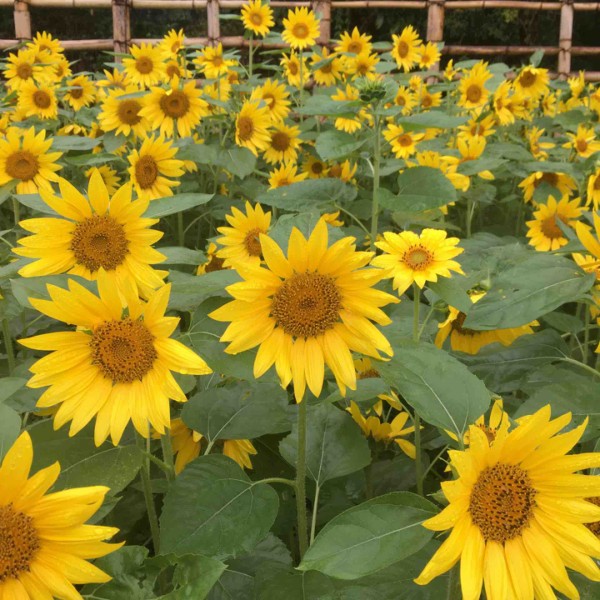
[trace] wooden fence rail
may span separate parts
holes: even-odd
[[[427,41],[443,42],[445,11],[459,9],[510,9],[544,11],[561,11],[557,45],[542,47],[445,45],[443,54],[480,56],[485,55],[527,55],[541,48],[547,55],[557,55],[556,75],[564,79],[571,74],[571,60],[573,56],[597,56],[600,66],[600,47],[572,46],[574,17],[577,12],[594,12],[600,31],[600,2],[576,2],[572,0],[539,1],[533,0],[321,0],[301,1],[273,0],[270,6],[283,7],[311,6],[321,17],[319,43],[324,45],[331,44],[331,9],[402,9],[427,9]],[[63,44],[66,50],[112,50],[125,53],[131,44],[154,40],[131,39],[131,9],[190,10],[205,10],[207,15],[207,33],[205,37],[189,38],[188,43],[196,44],[201,43],[215,45],[220,42],[227,47],[242,47],[247,44],[242,36],[221,36],[220,25],[220,11],[238,10],[245,3],[241,0],[0,0],[0,6],[14,6],[15,39],[0,40],[0,49],[12,48],[22,41],[30,40],[32,36],[30,8],[112,8],[113,37],[109,39],[63,40]],[[591,81],[600,81],[600,71],[587,71],[586,78]],[[265,44],[265,47],[283,47],[283,44]]]

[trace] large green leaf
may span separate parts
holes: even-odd
[[[54,216],[58,216],[58,214],[48,205],[44,202],[39,194],[15,194],[14,196],[19,203],[35,211]]]
[[[251,550],[269,531],[276,517],[279,503],[277,493],[267,485],[252,481],[234,461],[222,455],[201,456],[188,465],[170,486],[164,500],[164,506],[161,518],[161,553],[201,553],[212,557],[223,558]]]
[[[412,129],[419,128],[455,128],[467,122],[467,117],[452,116],[448,115],[444,112],[438,111],[429,111],[427,112],[399,118],[397,123],[404,127]]]
[[[0,404],[13,395],[25,386],[27,379],[19,377],[6,377],[4,378],[0,378]]]
[[[175,310],[186,312],[191,312],[197,308],[202,302],[208,298],[216,296],[225,297],[230,297],[225,289],[227,286],[240,280],[239,275],[233,269],[224,269],[226,270],[215,271],[199,276],[191,275],[175,271],[170,272],[169,278],[172,283],[172,287],[169,302],[169,308]]]
[[[66,151],[75,150],[79,151],[90,150],[100,144],[101,140],[87,137],[73,136],[59,136],[52,137],[52,151]]]
[[[366,139],[361,140],[350,134],[335,130],[331,130],[323,133],[318,136],[315,146],[317,152],[322,160],[336,160],[344,158],[362,147],[366,141]]]
[[[595,278],[593,274],[586,273],[570,260],[564,257],[531,251],[529,256],[511,268],[499,274],[492,282],[492,287],[484,297],[471,308],[464,323],[464,327],[477,330],[489,330],[516,327],[527,324],[566,303],[578,300],[594,285]]]
[[[330,404],[320,404],[315,406],[308,406],[307,411],[306,466],[308,475],[319,485],[331,479],[344,476],[366,467],[371,462],[371,457],[367,442],[360,430],[349,414]],[[297,450],[298,432],[296,424],[290,434],[280,442],[280,452],[284,459],[294,466],[297,461]]]
[[[453,356],[431,344],[400,340],[393,344],[394,356],[390,361],[377,363],[377,368],[382,378],[399,391],[403,397],[419,414],[424,420],[438,427],[451,431],[460,439],[468,428],[489,406],[490,395],[484,384]]]
[[[178,157],[187,160],[191,160],[199,164],[203,164],[220,167],[242,179],[249,176],[255,169],[257,158],[249,149],[240,147],[222,148],[217,145],[191,144],[183,148],[179,153]]]
[[[213,198],[213,194],[193,193],[184,193],[176,195],[165,197],[151,201],[148,208],[143,216],[149,218],[160,218],[172,214],[184,211],[191,208],[208,203]]]
[[[355,187],[335,178],[324,178],[320,179],[312,179],[298,182],[272,190],[258,196],[255,200],[262,204],[291,211],[301,212],[314,208],[330,207],[335,203],[354,200],[357,193]]]
[[[433,532],[422,527],[422,522],[434,515],[437,511],[435,506],[427,500],[409,492],[394,492],[368,501],[350,509],[334,518],[322,529],[305,555],[299,567],[300,570],[317,570],[327,575],[340,579],[356,579],[370,574],[389,566],[418,551],[432,538]]]

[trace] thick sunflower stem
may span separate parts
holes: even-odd
[[[13,372],[15,367],[15,357],[13,344],[8,321],[7,319],[2,319],[2,330],[4,343],[7,357],[8,365],[8,373],[9,377]]]
[[[374,138],[373,145],[374,149],[373,164],[373,195],[372,199],[370,244],[372,252],[376,250],[375,244],[378,232],[379,200],[378,194],[380,179],[380,120],[379,116],[374,115]]]
[[[460,584],[460,578],[459,563],[450,570],[448,577],[448,583],[447,587],[446,600],[461,600],[462,596]]]
[[[12,201],[14,220],[15,228],[18,228],[20,221],[20,205],[18,201],[14,198],[13,197]]]
[[[144,458],[140,474],[151,534],[153,544],[154,554],[158,556],[160,548],[160,531],[157,513],[154,501],[150,473],[150,461],[146,453],[150,455],[150,438],[145,439],[140,434],[136,432],[136,437],[138,446],[144,453]]]
[[[308,527],[306,501],[306,445],[307,423],[307,414],[306,400],[302,400],[298,405],[298,418],[297,422],[298,430],[297,455],[296,470],[296,495],[297,521],[299,552],[299,558],[302,559],[308,547]]]
[[[421,444],[421,426],[420,417],[415,409],[414,414],[414,423],[415,431],[414,435],[415,443],[415,467],[416,475],[417,493],[422,496],[424,495],[423,484],[423,470]],[[420,299],[420,289],[416,283],[412,285],[414,290],[413,299],[413,340],[418,343],[420,338],[420,323],[419,319]]]
[[[163,458],[164,463],[168,470],[166,471],[167,479],[168,481],[172,481],[175,477],[174,459],[172,443],[171,437],[170,430],[167,430],[165,434],[161,436],[161,442]]]
[[[313,505],[312,516],[311,521],[310,542],[311,546],[315,539],[318,510],[318,506],[320,491],[320,487],[317,483],[316,487]]]

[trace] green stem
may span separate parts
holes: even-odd
[[[13,372],[15,367],[15,357],[13,344],[8,321],[7,319],[2,319],[2,330],[5,347],[7,356],[8,364],[8,373],[9,377]]]
[[[215,441],[211,441],[210,443],[209,441],[205,450],[204,455],[208,455],[211,451],[214,445]]]
[[[349,216],[366,234],[367,236],[371,235],[369,231],[365,226],[355,215],[339,205],[340,204],[334,203],[334,207],[338,210]]]
[[[415,409],[414,414],[414,422],[415,432],[414,436],[415,442],[415,464],[417,491],[419,495],[423,496],[423,469],[421,443],[421,424],[420,417]],[[413,299],[413,340],[418,343],[420,336],[419,318],[420,300],[420,289],[416,283],[412,285],[414,290]]]
[[[312,515],[311,523],[310,540],[310,546],[314,541],[316,530],[316,526],[318,510],[318,504],[320,492],[320,487],[317,483],[314,499]]]
[[[140,434],[136,432],[136,437],[138,446],[144,453],[144,459],[140,473],[144,496],[153,544],[155,556],[159,554],[160,546],[160,532],[158,518],[153,496],[150,474],[150,461],[146,453],[150,454],[150,438],[144,439]]]
[[[295,489],[296,487],[296,481],[289,479],[277,477],[270,477],[272,478],[261,479],[253,483],[268,484],[279,483],[290,486]]]
[[[307,413],[306,400],[302,400],[298,405],[298,419],[297,423],[298,433],[296,475],[296,498],[299,556],[301,560],[308,548],[307,509],[306,506],[306,442],[307,422],[306,411]]]
[[[378,223],[379,209],[378,192],[380,180],[380,117],[374,114],[374,136],[373,145],[374,149],[373,166],[373,190],[371,218],[371,235],[370,233],[371,250],[375,252],[375,244],[378,231]]]
[[[177,222],[178,240],[178,244],[181,248],[185,246],[185,236],[183,216],[183,212],[181,211],[177,213]]]
[[[468,196],[467,201],[466,226],[466,237],[469,238],[471,237],[472,229],[472,220],[474,213],[474,204],[472,199]]]
[[[590,338],[590,311],[588,306],[584,304],[584,312],[585,310],[584,319],[585,326],[584,333],[584,338],[583,349],[582,362],[588,365],[588,358]]]
[[[161,436],[161,441],[162,451],[164,463],[167,468],[166,474],[168,481],[172,481],[175,477],[174,459],[172,443],[171,437],[170,430],[167,430],[165,434]]]
[[[420,313],[419,315],[420,307],[420,289],[418,285],[414,282],[413,287],[413,341],[418,342],[420,338],[420,330],[419,326],[420,322]]]
[[[13,197],[12,202],[15,228],[19,227],[20,217],[20,205],[17,199]]]
[[[561,358],[557,359],[579,367],[600,378],[600,372],[594,368],[577,360],[566,357]]]

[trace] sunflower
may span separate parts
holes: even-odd
[[[303,172],[307,175],[309,179],[317,179],[327,177],[329,170],[325,162],[316,157],[311,155],[303,164]]]
[[[54,86],[41,82],[37,84],[32,80],[23,84],[19,92],[18,101],[19,107],[24,111],[26,116],[36,116],[42,119],[56,119],[58,116],[58,105]]]
[[[549,78],[547,69],[532,67],[534,66],[525,66],[515,80],[514,83],[515,88],[521,91],[525,96],[536,99],[541,97],[548,92],[548,84]]]
[[[53,38],[51,34],[44,31],[42,32],[38,32],[28,44],[28,48],[38,53],[47,52],[54,59],[58,58],[64,53],[64,49],[61,45],[61,41],[56,38]]]
[[[103,71],[105,78],[101,79],[96,82],[97,86],[101,88],[117,88],[121,90],[125,90],[129,86],[132,92],[138,89],[137,86],[133,86],[129,80],[127,74],[123,71],[113,67],[112,71],[104,69]]]
[[[375,246],[385,253],[373,258],[372,265],[383,268],[393,279],[393,286],[397,291],[399,295],[403,294],[414,281],[422,289],[427,281],[436,282],[438,276],[451,277],[450,270],[463,274],[460,264],[452,259],[462,253],[463,249],[457,246],[460,240],[456,238],[447,238],[446,231],[433,229],[424,229],[420,236],[407,230],[398,234],[390,232],[383,233],[384,240],[375,242]]]
[[[576,151],[577,155],[583,158],[587,158],[600,151],[600,141],[596,140],[596,136],[594,131],[594,127],[586,127],[581,123],[578,127],[576,134],[566,133],[566,134],[570,141],[564,144],[563,147],[572,149]]]
[[[217,256],[218,247],[214,242],[210,242],[205,252],[207,259],[206,261],[198,266],[196,271],[196,275],[203,275],[211,272],[223,270],[229,268],[224,266],[224,260]]]
[[[145,97],[133,96],[140,91],[134,86],[128,86],[125,90],[119,89],[111,90],[102,104],[98,120],[100,126],[105,132],[114,131],[116,135],[121,134],[128,136],[132,133],[138,137],[142,137],[150,128],[148,121],[140,113],[145,104]]]
[[[352,163],[348,160],[347,160],[340,164],[334,164],[329,168],[328,172],[328,176],[337,178],[347,183],[355,183],[357,182],[353,179],[358,167],[357,163]]]
[[[453,81],[454,79],[458,74],[458,70],[455,68],[453,59],[450,59],[446,65],[446,66],[443,72],[444,78],[448,81]]]
[[[404,131],[403,127],[390,123],[383,133],[384,137],[390,144],[394,153],[397,158],[407,158],[417,152],[417,146],[418,142],[422,141],[424,137],[424,133],[416,133],[412,131]]]
[[[377,416],[371,415],[367,417],[363,416],[357,404],[352,401],[350,406],[347,410],[351,415],[353,419],[359,426],[366,437],[371,437],[376,441],[381,441],[387,444],[392,441],[397,444],[402,451],[411,459],[415,459],[416,451],[414,444],[407,440],[402,438],[415,432],[414,426],[405,427],[410,415],[404,411],[400,411],[390,422],[382,421]]]
[[[295,126],[289,126],[282,123],[275,124],[270,132],[270,138],[268,146],[264,151],[263,157],[268,164],[274,164],[284,162],[295,162],[301,145],[299,137],[300,133],[299,127]]]
[[[565,567],[575,570],[598,582],[600,571],[593,558],[600,559],[600,541],[584,524],[600,520],[600,508],[585,499],[600,495],[600,478],[574,473],[583,469],[600,466],[600,452],[565,456],[580,439],[588,422],[560,435],[555,435],[571,422],[570,412],[551,421],[551,407],[547,405],[534,414],[518,420],[518,425],[509,433],[506,426],[500,429],[492,444],[482,429],[474,425],[469,430],[471,445],[465,451],[450,450],[451,465],[459,476],[455,480],[442,483],[442,490],[449,503],[439,514],[425,521],[422,526],[435,531],[453,530],[415,581],[424,586],[460,561],[460,576],[463,599],[478,600],[484,584],[487,600],[503,600],[507,598],[555,598],[553,588],[573,600],[580,596],[570,580]]]
[[[34,126],[25,131],[15,128],[10,128],[4,138],[0,138],[0,186],[14,179],[18,181],[15,193],[22,194],[36,193],[41,189],[51,189],[51,181],[57,181],[58,177],[55,172],[63,168],[55,162],[62,156],[62,152],[48,152],[52,145],[52,138],[45,140],[46,131],[42,130],[36,135]]]
[[[89,179],[95,171],[98,171],[106,188],[109,195],[113,195],[120,186],[120,178],[116,171],[107,165],[103,165],[96,167],[92,167],[84,172],[85,176]]]
[[[160,83],[164,80],[166,75],[162,49],[158,46],[154,47],[150,44],[142,43],[138,46],[132,45],[130,51],[132,58],[123,58],[123,63],[125,72],[129,80],[135,85],[147,88],[154,86]]]
[[[529,148],[533,156],[538,160],[546,160],[549,154],[545,151],[555,147],[555,144],[550,142],[542,142],[540,139],[546,131],[538,127],[532,127],[530,130],[526,131],[526,137],[529,144]]]
[[[223,47],[221,42],[216,47],[208,46],[203,49],[199,56],[196,57],[193,62],[204,74],[207,79],[219,79],[223,77],[227,74],[231,67],[235,66],[237,62],[235,59],[225,59],[223,55]]]
[[[492,73],[488,69],[488,63],[479,60],[459,81],[458,89],[461,95],[459,100],[457,101],[457,105],[468,109],[479,108],[487,103],[489,96],[489,92],[485,87],[485,83],[492,77]]]
[[[254,155],[258,155],[258,151],[263,151],[269,146],[270,140],[269,128],[271,124],[271,120],[269,111],[267,107],[261,107],[258,101],[245,101],[237,116],[236,121],[236,127],[235,140],[237,145],[248,148]]]
[[[11,52],[6,60],[6,66],[4,72],[4,76],[7,80],[7,85],[9,89],[19,91],[25,83],[37,81],[43,78],[44,70],[40,65],[36,63],[36,54],[35,50],[25,48],[20,50],[15,54]]]
[[[193,78],[193,73],[186,66],[185,60],[178,58],[176,59],[168,59],[165,63],[165,68],[166,78],[169,83],[172,83],[174,79],[189,79]]]
[[[260,235],[268,233],[271,222],[271,211],[264,212],[259,203],[253,208],[247,200],[245,206],[245,214],[235,207],[231,207],[232,214],[225,217],[229,225],[220,227],[216,230],[223,236],[216,240],[219,245],[224,247],[217,251],[216,256],[223,260],[223,267],[235,266],[241,262],[250,263],[254,265],[259,265],[262,256]]]
[[[248,3],[243,5],[241,9],[241,15],[243,24],[246,30],[250,31],[255,35],[262,37],[266,36],[274,25],[273,15],[273,11],[268,4],[263,4],[261,0],[249,0]]]
[[[405,72],[409,72],[415,64],[419,61],[420,55],[420,49],[422,42],[416,30],[411,26],[407,26],[402,31],[400,35],[392,35],[393,43],[393,48],[391,52],[392,56],[396,61],[398,67],[403,69]]]
[[[418,97],[420,107],[425,111],[430,110],[428,109],[439,107],[442,101],[442,92],[435,92],[433,93],[429,91],[426,85],[422,85],[419,92]]]
[[[398,106],[402,107],[402,115],[409,115],[412,111],[412,109],[417,105],[417,101],[413,93],[410,89],[405,86],[400,86],[395,96],[394,103]]]
[[[501,125],[508,125],[514,123],[517,118],[527,118],[527,113],[525,105],[527,99],[519,89],[513,87],[510,81],[503,81],[498,87],[494,93],[492,103],[497,121]]]
[[[372,252],[356,252],[354,237],[344,237],[328,248],[328,234],[326,222],[320,218],[308,240],[294,227],[290,236],[286,258],[278,245],[265,234],[259,237],[266,268],[250,263],[236,266],[243,280],[226,288],[235,299],[209,315],[217,321],[231,322],[220,340],[230,343],[225,352],[234,355],[259,345],[254,365],[254,375],[257,379],[275,364],[283,388],[293,381],[295,397],[298,402],[304,397],[306,385],[317,398],[322,390],[325,364],[331,369],[343,395],[347,388],[356,389],[356,375],[351,354],[354,350],[379,359],[379,350],[391,356],[393,352],[387,340],[371,321],[385,326],[391,321],[380,308],[398,299],[372,287],[386,275],[384,271],[377,269],[364,269],[372,257]]]
[[[297,173],[297,165],[289,163],[288,164],[284,164],[269,173],[269,189],[275,189],[289,185],[303,180],[307,178],[308,174],[305,172]]]
[[[77,111],[84,107],[93,104],[95,100],[95,89],[94,85],[86,75],[80,75],[68,81],[69,91],[65,94],[64,98],[75,111]]]
[[[227,113],[229,109],[225,104],[229,99],[231,94],[231,86],[227,83],[226,79],[222,79],[210,84],[205,83],[202,88],[202,93],[203,97],[207,102],[207,109],[210,114],[214,115]]]
[[[53,75],[56,82],[59,83],[65,78],[70,77],[72,74],[69,61],[65,57],[61,55],[54,63],[52,66]]]
[[[293,10],[289,9],[287,19],[283,19],[284,30],[281,35],[284,42],[290,45],[291,49],[301,50],[314,45],[320,34],[319,25],[319,21],[312,10],[310,10],[306,7],[300,7]]]
[[[423,152],[418,152],[415,157],[416,163],[420,166],[426,166],[438,169],[447,177],[456,189],[464,192],[468,190],[470,186],[470,181],[469,177],[457,172],[458,162],[455,157],[441,156],[438,152],[432,151],[427,151]],[[412,166],[412,162],[407,161],[407,166]],[[455,205],[453,203],[448,205]]]
[[[425,69],[429,69],[434,65],[439,62],[441,55],[437,44],[433,42],[428,42],[419,48],[419,67]]]
[[[594,210],[598,210],[600,206],[600,167],[593,174],[589,176],[587,187],[587,194],[586,205],[592,203]]]
[[[461,157],[458,159],[459,165],[469,161],[477,160],[484,152],[486,145],[485,137],[480,136],[474,137],[470,137],[458,135],[456,139],[456,145]],[[494,180],[494,175],[488,170],[478,170],[477,175],[482,178],[488,180]]]
[[[293,51],[288,55],[283,53],[280,63],[283,68],[289,84],[290,86],[299,87],[306,84],[310,78],[310,74],[307,63],[306,57],[302,56],[302,64],[301,64],[297,54]]]
[[[15,253],[35,260],[22,268],[18,273],[24,277],[47,276],[66,272],[90,280],[95,280],[100,270],[104,270],[111,285],[120,290],[133,283],[146,298],[155,289],[161,286],[167,273],[163,271],[155,271],[150,265],[162,262],[166,258],[151,246],[163,236],[162,232],[149,229],[159,221],[142,217],[148,206],[148,200],[132,200],[132,187],[130,183],[122,187],[111,198],[100,173],[96,168],[89,179],[87,199],[65,179],[59,178],[60,198],[47,190],[41,190],[42,200],[63,218],[39,218],[29,219],[19,222],[22,228],[35,234],[19,239],[20,247],[13,249]]]
[[[185,37],[183,29],[178,30],[171,29],[164,36],[160,43],[158,45],[169,58],[177,58],[179,53],[184,47]]]
[[[30,477],[33,458],[33,446],[29,432],[23,432],[7,452],[0,466],[0,530],[2,534],[2,551],[0,565],[0,597],[4,599],[35,600],[58,598],[80,599],[81,595],[73,585],[88,583],[106,583],[111,577],[87,561],[115,552],[123,544],[110,544],[105,542],[120,531],[111,527],[84,524],[100,509],[109,488],[102,486],[74,488],[48,494],[61,473],[58,461]]]
[[[334,85],[342,77],[344,70],[344,64],[341,58],[334,54],[330,54],[327,47],[322,47],[320,55],[317,51],[312,54],[310,60],[312,68],[312,73],[314,80],[317,85],[330,86]]]
[[[494,129],[495,123],[494,115],[488,115],[480,120],[474,118],[470,119],[467,123],[458,127],[461,136],[468,138],[483,137],[488,137],[494,134],[496,130]]]
[[[503,410],[503,399],[497,398],[494,402],[488,419],[486,424],[485,415],[481,415],[472,426],[478,427],[486,436],[490,444],[493,444],[499,431],[503,431],[508,430],[510,424],[509,415]],[[470,445],[470,437],[469,432],[466,432],[463,438],[463,443],[466,447]],[[455,441],[459,440],[454,432],[446,430],[446,434]],[[448,466],[446,470],[449,471],[452,469]]]
[[[131,165],[128,170],[139,198],[147,200],[152,200],[173,195],[172,188],[179,186],[181,182],[171,178],[177,178],[184,174],[182,161],[175,158],[178,149],[161,135],[156,138],[152,137],[145,138],[139,151],[135,150],[128,156],[128,160]]]
[[[178,136],[187,137],[192,136],[192,130],[199,124],[202,117],[208,114],[208,104],[202,97],[202,92],[196,88],[194,81],[187,82],[180,87],[179,80],[176,76],[170,83],[168,90],[161,87],[153,87],[145,98],[145,105],[140,111],[140,117],[146,117],[152,129],[159,129],[162,135],[172,137],[176,128]]]
[[[537,321],[519,327],[502,329],[479,331],[462,327],[467,315],[450,305],[448,318],[440,325],[435,340],[436,347],[442,348],[446,339],[450,338],[450,346],[452,350],[474,355],[478,353],[483,347],[493,343],[500,343],[504,346],[509,346],[521,336],[534,333],[532,327],[538,325]],[[484,292],[470,293],[471,302],[475,303],[485,296]]]
[[[252,91],[250,98],[251,101],[263,101],[267,107],[270,116],[273,123],[283,121],[288,115],[290,111],[290,107],[291,103],[289,99],[289,95],[284,84],[275,79],[268,79],[264,81],[263,85],[255,87]]]
[[[72,420],[69,435],[74,436],[96,416],[94,439],[97,446],[102,444],[110,434],[113,444],[118,444],[130,420],[142,436],[149,437],[149,425],[161,434],[170,426],[169,399],[184,403],[187,399],[170,372],[200,375],[212,373],[210,368],[190,349],[169,337],[177,326],[179,318],[164,316],[170,293],[170,284],[164,285],[151,295],[147,303],[141,301],[133,287],[126,290],[125,312],[122,299],[103,270],[98,273],[98,297],[71,279],[67,290],[51,285],[46,286],[51,300],[30,299],[31,305],[46,316],[77,326],[76,330],[44,334],[21,340],[21,344],[28,348],[53,352],[32,365],[30,369],[34,374],[27,384],[31,388],[49,387],[39,398],[37,408],[47,408],[60,405],[54,417],[54,425],[57,429]]]
[[[544,182],[555,188],[560,192],[563,198],[568,198],[573,191],[577,189],[577,183],[569,176],[564,173],[558,172],[534,172],[518,184],[518,187],[522,188],[525,202],[532,201],[536,189]]]
[[[593,218],[594,227],[596,236],[594,237],[589,230],[588,226],[578,221],[575,225],[576,232],[579,239],[582,244],[593,257],[592,261],[588,260],[586,266],[582,265],[580,261],[576,261],[585,270],[589,272],[594,272],[598,275],[600,275],[600,216],[595,211]]]
[[[372,48],[372,44],[370,42],[372,36],[360,33],[357,27],[354,27],[351,33],[343,32],[338,43],[335,48],[336,52],[356,55],[361,54],[364,52],[371,52]]]
[[[361,77],[371,80],[376,80],[379,76],[376,71],[376,67],[379,62],[379,58],[377,53],[362,52],[363,53],[346,57],[344,61],[344,66],[346,73],[354,79]]]
[[[528,229],[526,236],[530,239],[529,243],[538,251],[547,251],[556,250],[568,243],[568,239],[558,225],[557,220],[568,226],[573,227],[581,215],[583,209],[580,204],[580,199],[576,198],[570,201],[568,197],[564,197],[558,202],[550,195],[546,204],[538,204],[537,209],[533,214],[534,219],[527,222]]]
[[[323,219],[329,226],[334,227],[340,227],[344,226],[344,221],[339,219],[340,215],[340,211],[339,210],[332,213],[324,213],[321,215]]]
[[[336,129],[350,133],[354,133],[362,128],[366,115],[363,109],[354,117],[340,117],[336,118],[334,125]],[[335,95],[334,93],[331,97],[332,100],[343,102],[352,101],[358,101],[360,98],[360,94],[358,89],[347,83],[345,88],[338,88]]]

